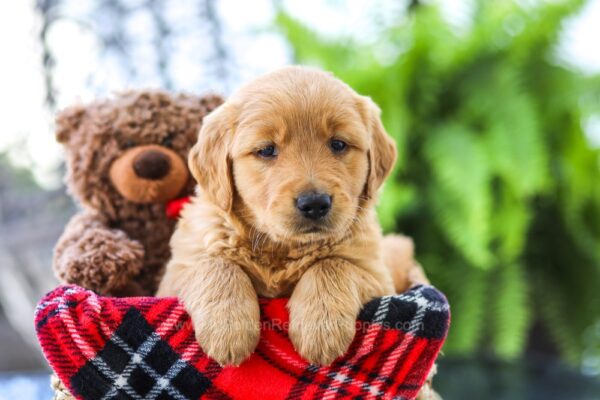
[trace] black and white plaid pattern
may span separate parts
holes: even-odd
[[[186,362],[155,332],[137,309],[131,308],[124,317],[122,322],[105,346],[94,358],[89,360],[71,379],[72,387],[81,398],[98,400],[123,399],[157,400],[172,399],[182,400],[199,398],[211,384],[210,380]]]
[[[358,317],[358,320],[379,323],[389,328],[402,330],[423,338],[440,338],[445,337],[448,327],[449,304],[440,292],[429,286],[421,286],[416,287],[405,293],[396,295],[380,297],[377,301],[372,301],[365,306]]]

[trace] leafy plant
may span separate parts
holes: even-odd
[[[361,93],[372,97],[381,107],[385,127],[398,143],[399,161],[383,192],[378,213],[386,231],[401,231],[415,238],[418,255],[433,282],[448,295],[453,311],[453,323],[445,350],[449,354],[466,354],[486,350],[505,358],[519,357],[526,350],[534,324],[547,332],[564,358],[576,364],[582,360],[584,347],[598,353],[599,341],[587,333],[600,319],[600,152],[590,144],[583,127],[585,120],[600,110],[600,77],[588,76],[560,62],[555,53],[564,21],[582,7],[583,1],[523,2],[477,0],[472,18],[459,28],[445,20],[436,5],[419,5],[399,17],[397,23],[379,28],[376,39],[366,43],[354,37],[323,37],[280,9],[275,22],[290,42],[297,61],[330,70]]]

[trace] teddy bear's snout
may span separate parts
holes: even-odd
[[[133,164],[133,168],[137,176],[144,179],[155,180],[159,180],[165,177],[169,172],[171,168],[170,158],[163,152],[156,150],[146,150],[138,155],[135,159]]]
[[[112,184],[123,197],[135,203],[144,204],[156,202],[163,202],[173,199],[184,189],[189,178],[189,172],[183,158],[171,149],[154,144],[132,147],[124,152],[111,164],[109,174]]]

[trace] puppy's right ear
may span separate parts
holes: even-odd
[[[213,202],[227,212],[231,211],[233,200],[233,180],[231,168],[230,149],[235,128],[235,122],[232,111],[228,105],[219,107],[205,118],[199,134],[198,141],[191,150],[188,160],[189,169],[200,186]]]
[[[68,143],[73,133],[78,130],[85,116],[86,110],[85,106],[72,106],[58,113],[55,120],[56,128],[56,139],[59,143],[64,144]]]

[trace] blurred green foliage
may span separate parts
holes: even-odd
[[[539,339],[539,332],[547,332],[563,359],[576,363],[600,353],[600,335],[594,326],[600,319],[600,151],[591,144],[584,131],[585,120],[600,111],[600,77],[586,75],[557,61],[556,50],[565,20],[581,8],[583,1],[524,2],[476,1],[472,18],[459,28],[447,22],[435,4],[419,5],[398,16],[398,24],[380,29],[375,40],[365,43],[350,37],[323,37],[280,9],[276,23],[292,45],[297,62],[319,66],[334,73],[361,93],[370,96],[380,105],[385,126],[398,144],[399,158],[394,172],[383,190],[379,211],[384,230],[408,233],[415,239],[418,255],[433,283],[446,293],[452,306],[453,323],[445,349],[446,354],[469,354],[483,350],[505,358],[516,358]]]

